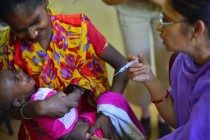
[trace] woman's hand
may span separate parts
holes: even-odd
[[[76,107],[78,107],[78,102],[74,101],[67,97],[65,93],[61,91],[59,91],[59,92],[53,95],[45,100],[44,99],[41,103],[40,108],[38,108],[39,115],[44,116],[50,117],[53,118],[58,118],[63,116],[68,112],[69,112],[71,108]]]
[[[96,129],[101,129],[103,133],[104,137],[105,138],[111,139],[114,140],[119,140],[121,139],[117,132],[116,131],[109,117],[105,116],[106,115],[101,114],[98,118],[93,126],[89,128],[87,132],[89,133],[85,135],[87,136],[85,137],[90,137],[88,136],[93,135],[93,134]],[[98,139],[101,140],[105,140],[107,139]],[[91,138],[94,139],[94,137]]]
[[[148,63],[144,57],[143,58],[142,54],[138,54],[139,62],[140,63],[136,63],[132,65],[132,66],[127,69],[127,73],[128,73],[130,79],[136,81],[141,82],[145,84],[151,82],[151,81],[154,77],[154,75]],[[128,59],[129,62],[135,59],[135,56],[130,56]]]

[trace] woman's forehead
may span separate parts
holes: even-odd
[[[29,26],[37,16],[39,14],[37,9],[39,8],[33,9],[31,9],[30,12],[25,12],[28,10],[23,10],[19,8],[16,8],[14,12],[14,13],[9,14],[7,17],[8,24],[12,27],[19,28],[24,28]]]
[[[26,15],[30,15],[33,14],[37,7],[38,7],[40,6],[35,6],[31,4],[30,6],[30,4],[26,4],[22,3],[22,4],[15,5],[12,10],[13,12],[9,15],[13,14],[11,15],[16,14],[21,14],[22,16]]]

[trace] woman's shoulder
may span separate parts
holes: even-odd
[[[60,14],[56,15],[56,18],[61,22],[74,26],[78,27],[82,26],[82,22],[87,21],[89,21],[89,18],[87,17],[88,16],[82,13],[77,13],[79,14]]]

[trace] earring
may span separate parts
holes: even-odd
[[[192,44],[195,45],[197,44],[198,40],[193,37],[192,40]]]

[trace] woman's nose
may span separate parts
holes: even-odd
[[[32,28],[28,28],[27,35],[28,33],[28,38],[33,40],[34,38],[35,40],[38,34],[38,31]]]

